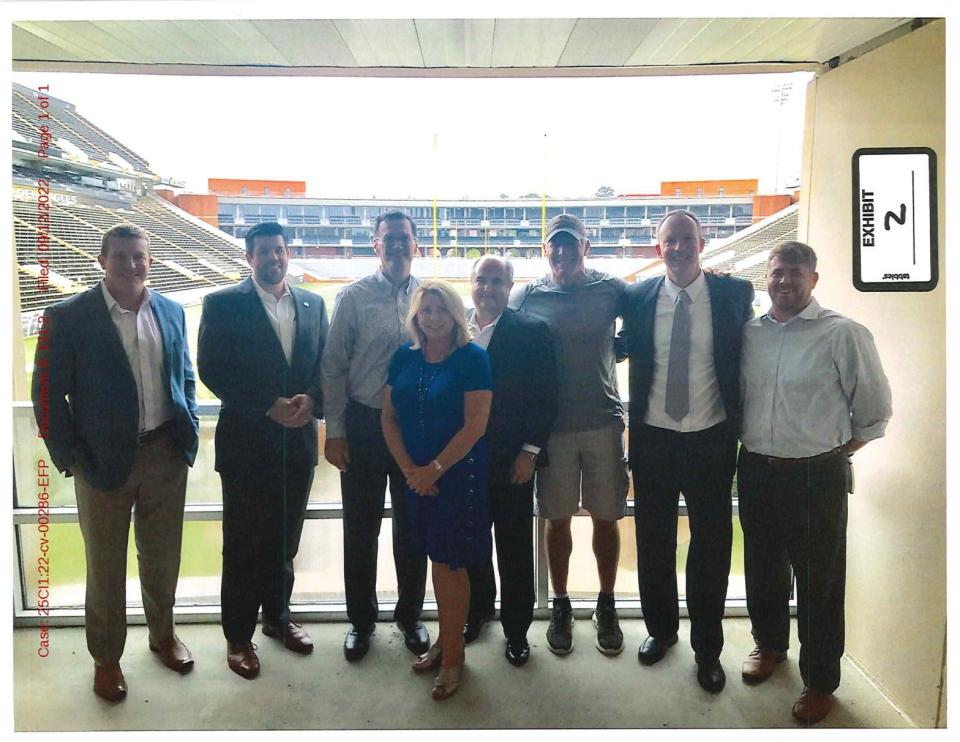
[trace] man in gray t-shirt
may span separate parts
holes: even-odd
[[[620,538],[616,522],[624,516],[628,482],[623,442],[623,409],[618,393],[615,373],[614,334],[626,286],[623,280],[598,271],[585,269],[584,260],[590,246],[583,223],[566,213],[551,220],[546,227],[546,252],[552,274],[516,290],[511,298],[511,306],[547,324],[555,340],[559,387],[559,410],[547,447],[549,464],[536,472],[535,505],[538,516],[547,519],[547,551],[554,594],[552,615],[547,634],[548,647],[557,655],[571,652],[573,615],[567,590],[567,577],[572,546],[571,519],[583,504],[593,520],[593,542],[601,587],[593,620],[597,626],[596,647],[608,656],[621,653],[624,638],[619,628],[614,597]]]

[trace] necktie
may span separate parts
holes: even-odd
[[[690,327],[689,296],[685,290],[681,290],[676,301],[671,338],[667,377],[665,412],[674,420],[678,422],[689,412],[689,388]]]

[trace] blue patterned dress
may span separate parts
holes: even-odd
[[[407,452],[419,467],[435,459],[464,424],[464,393],[492,389],[492,381],[489,360],[486,352],[471,342],[453,352],[444,362],[436,364],[426,362],[421,351],[405,345],[398,349],[389,365],[388,382],[392,388],[392,399]],[[481,566],[491,559],[492,547],[488,495],[488,462],[486,440],[482,437],[467,454],[439,478],[437,496],[421,496],[409,488],[406,493],[406,505],[414,548],[421,554],[427,554],[433,562],[446,564],[452,569]]]

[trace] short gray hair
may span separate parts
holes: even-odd
[[[505,266],[505,268],[509,282],[513,284],[514,276],[514,269],[510,260],[502,256],[493,254],[486,254],[476,259],[472,265],[471,272],[471,280],[472,280],[480,263],[485,260],[493,260],[498,262]]]

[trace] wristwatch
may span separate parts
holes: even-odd
[[[444,468],[439,462],[437,459],[435,459],[431,462],[437,471],[438,472],[443,472]]]

